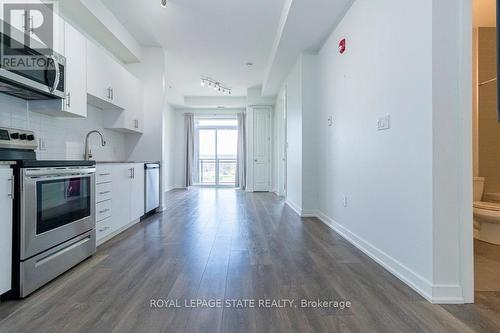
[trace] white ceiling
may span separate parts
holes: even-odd
[[[200,75],[208,76],[220,81],[233,89],[233,96],[245,96],[247,88],[262,83],[273,46],[285,0],[168,0],[167,8],[162,8],[159,0],[101,0],[117,18],[143,46],[163,46],[167,55],[168,84],[185,96],[221,96],[218,92],[200,86]],[[244,65],[253,61],[254,65],[250,70]]]
[[[277,94],[288,72],[297,60],[297,56],[302,52],[315,52],[319,50],[326,39],[341,20],[354,1],[355,0],[288,0],[283,11],[279,28],[275,41],[272,53],[263,83],[263,94],[267,96],[272,96]]]
[[[473,0],[473,15],[474,27],[496,27],[496,0]]]

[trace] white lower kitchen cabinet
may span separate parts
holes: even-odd
[[[137,223],[144,214],[144,163],[114,163],[112,164],[98,164],[96,178],[96,217],[97,243],[101,244]]]
[[[7,166],[0,166],[0,295],[8,292],[11,288],[12,264],[12,233],[13,223],[12,210],[14,190],[13,184],[14,180],[12,170]]]
[[[131,164],[130,166],[133,170],[133,175],[129,192],[130,196],[130,209],[131,219],[134,220],[138,219],[144,215],[145,209],[145,173],[144,164],[142,163],[140,164]]]

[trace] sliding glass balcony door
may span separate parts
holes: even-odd
[[[237,147],[238,133],[236,120],[221,119],[219,120],[198,120],[196,129],[198,140],[197,158],[198,162],[198,184],[205,186],[225,186],[234,187],[236,181],[237,159]]]

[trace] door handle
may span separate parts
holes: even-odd
[[[130,171],[129,178],[133,179],[131,178],[133,178],[133,173],[134,171],[133,170],[135,169],[131,168],[128,170]]]
[[[15,182],[14,177],[11,177],[11,178],[7,180],[10,182],[10,193],[8,195],[13,201],[15,197]]]

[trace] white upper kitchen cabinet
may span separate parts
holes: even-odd
[[[126,70],[106,52],[90,41],[87,41],[87,91],[89,104],[93,105],[101,109],[120,110],[125,109],[124,104],[125,97],[128,92],[126,88]]]
[[[66,106],[66,112],[76,116],[85,117],[87,116],[87,81],[86,68],[87,64],[86,55],[86,38],[81,33],[68,23],[65,23],[65,54],[67,63],[66,76],[66,82],[67,92],[65,104]]]
[[[58,13],[56,6],[50,14],[53,27],[52,36],[52,45],[49,45],[49,41],[43,40],[37,34],[37,29],[48,19],[34,6],[31,11],[24,8],[20,8],[19,5],[23,5],[23,1],[17,1],[17,3],[13,1],[5,1],[0,8],[0,16],[13,28],[7,31],[11,38],[22,44],[26,44],[26,38],[29,37],[29,42],[27,46],[33,48],[50,48],[59,54],[64,55],[64,21]],[[41,5],[46,9],[48,4],[39,0],[32,0],[28,2],[36,6]],[[10,9],[9,6],[15,6]]]
[[[12,169],[6,166],[0,166],[0,296],[11,289],[12,261],[12,230],[13,224],[12,209],[13,201],[13,176]]]
[[[143,134],[144,115],[143,100],[144,102],[143,83],[133,75],[128,72],[125,76],[124,84],[129,94],[124,95],[125,99],[125,110],[121,111],[109,111],[104,114],[103,117],[106,128],[128,133]]]
[[[65,99],[46,100],[36,101],[30,101],[29,106],[31,111],[48,114],[59,117],[68,117],[85,118],[87,115],[87,79],[86,68],[87,64],[86,55],[86,38],[76,29],[68,23],[64,23],[64,28],[65,32],[64,51],[66,59],[66,77],[65,75],[66,94]]]

